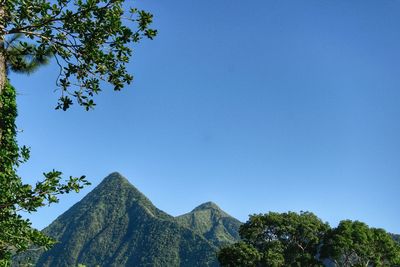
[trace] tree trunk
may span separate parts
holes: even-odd
[[[4,30],[5,32],[4,26],[4,22],[5,12],[4,8],[5,2],[6,1],[0,0],[0,96],[2,92],[6,82],[6,62],[5,53],[4,48],[5,50],[4,43]]]
[[[5,55],[3,49],[4,48],[3,45],[2,41],[0,36],[0,96],[6,83],[6,65]],[[1,106],[1,102],[0,104]]]
[[[2,94],[4,87],[6,83],[6,60],[5,53],[4,48],[5,50],[4,43],[4,21],[1,21],[4,19],[5,15],[4,4],[5,6],[5,1],[0,0],[0,95]],[[4,122],[0,121],[0,147],[2,144],[2,131],[5,129],[2,129],[3,123]],[[0,109],[2,108],[2,104],[0,101]]]

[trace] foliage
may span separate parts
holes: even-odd
[[[342,220],[338,226],[332,229],[313,214],[308,212],[302,212],[298,214],[293,212],[281,213],[270,212],[264,215],[251,215],[249,221],[242,225],[240,229],[241,242],[224,248],[219,251],[218,259],[222,266],[270,266],[274,267],[283,266],[321,266],[328,264],[327,266],[341,266],[345,267],[356,266],[380,267],[385,266],[400,266],[400,247],[393,237],[381,229],[369,228],[366,224],[356,221]]]
[[[263,215],[251,215],[249,221],[242,225],[240,229],[240,235],[244,243],[258,251],[260,258],[253,261],[257,262],[254,266],[316,266],[321,263],[315,257],[320,242],[324,234],[329,227],[313,214],[308,212],[302,212],[299,214],[292,212],[280,214],[273,212]],[[223,266],[229,266],[229,253],[231,253],[232,257],[236,257],[235,253],[236,247],[226,247],[224,251],[225,257],[218,257]]]
[[[252,260],[254,266],[317,266],[321,264],[315,257],[320,242],[325,232],[329,227],[313,214],[308,212],[302,212],[299,214],[292,212],[280,214],[273,212],[263,215],[252,215],[248,221],[240,227],[240,235],[244,243],[239,248],[248,248],[242,251],[257,251],[257,254],[253,253],[247,254],[256,256]],[[236,254],[239,247],[235,244],[234,246],[227,247],[220,251],[218,258],[222,266],[232,266],[231,259],[242,258]],[[242,267],[247,265],[238,265]]]
[[[87,109],[95,107],[93,97],[101,91],[101,82],[110,84],[114,90],[120,90],[132,81],[133,76],[127,72],[126,65],[129,61],[132,54],[132,49],[128,44],[138,42],[144,37],[152,39],[156,35],[156,31],[148,27],[152,21],[152,14],[135,8],[124,6],[124,0],[28,0],[1,0],[0,11],[0,41],[4,41],[0,47],[0,53],[5,54],[7,68],[14,71],[25,72],[30,72],[36,69],[39,65],[47,62],[49,57],[53,56],[59,67],[59,74],[57,80],[57,85],[61,92],[57,108],[65,110],[73,104],[73,100]],[[130,10],[125,12],[126,8]]]
[[[382,229],[370,228],[364,223],[357,221],[344,220],[346,221],[341,221],[337,228],[335,228],[329,231],[326,236],[321,251],[321,257],[333,260],[337,266],[396,266],[400,265],[400,247],[393,239],[393,238]]]
[[[244,266],[253,267],[258,265],[262,257],[259,251],[251,245],[244,242],[239,242],[227,247],[223,248],[219,251],[218,255],[218,259],[222,264],[224,266],[231,267]]]
[[[84,185],[88,184],[84,176],[78,178],[74,177],[70,177],[66,183],[61,183],[61,172],[53,171],[44,174],[44,180],[35,184],[37,185],[24,184],[16,172],[16,168],[21,164],[27,161],[29,157],[29,149],[26,147],[19,148],[16,141],[16,128],[15,121],[17,114],[17,110],[15,98],[16,96],[15,89],[7,83],[0,97],[0,121],[2,129],[8,129],[1,135],[0,158],[0,262],[0,266],[8,266],[12,254],[23,251],[34,245],[49,248],[54,242],[53,240],[37,230],[32,228],[29,220],[23,219],[19,213],[20,211],[30,212],[34,212],[40,207],[54,203],[58,201],[57,195],[67,193],[74,191],[78,192]]]

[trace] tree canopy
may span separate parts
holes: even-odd
[[[240,227],[240,235],[244,243],[240,245],[245,259],[248,263],[251,255],[256,255],[252,260],[253,264],[248,266],[317,266],[321,263],[315,257],[320,243],[325,233],[329,228],[327,224],[323,222],[313,214],[308,212],[302,212],[299,214],[294,212],[280,213],[271,212],[264,215],[252,215],[248,221]],[[219,255],[219,260],[223,266],[236,266],[231,264],[226,260],[232,257],[243,258],[236,253],[238,245],[233,246],[222,249]]]
[[[271,212],[263,215],[252,215],[248,221],[240,227],[240,234],[242,241],[221,249],[218,254],[218,259],[222,266],[250,266],[265,267],[292,266],[341,266],[345,267],[358,266],[400,266],[400,246],[391,236],[382,229],[370,228],[365,224],[357,221],[344,220],[335,228],[331,229],[327,223],[323,223],[318,217],[309,212],[293,213],[295,212],[281,213]]]
[[[132,54],[132,49],[128,44],[138,42],[144,37],[152,39],[157,32],[149,27],[153,15],[145,11],[124,5],[124,0],[58,0],[54,1],[42,0],[1,0],[0,7],[0,64],[13,71],[30,72],[37,68],[35,62],[44,63],[49,57],[53,57],[59,68],[59,74],[56,80],[56,84],[61,94],[57,108],[67,110],[74,101],[88,109],[95,107],[93,96],[101,92],[102,82],[112,85],[113,90],[120,90],[134,78],[127,70],[126,65],[129,61]],[[5,70],[0,68],[0,75],[5,75]],[[1,82],[0,87],[4,87]]]
[[[330,259],[338,266],[400,266],[400,246],[391,236],[382,229],[370,228],[364,222],[345,220],[340,222],[337,227],[328,231],[325,237],[321,250],[321,258]]]

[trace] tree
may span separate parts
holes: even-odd
[[[235,244],[221,250],[218,258],[222,266],[232,266],[229,260],[240,257],[237,252],[239,248],[247,248],[247,250],[243,249],[240,251],[251,251],[252,253],[245,254],[247,258],[251,255],[253,255],[252,261],[256,263],[252,266],[321,266],[322,263],[316,257],[320,243],[329,226],[313,214],[309,212],[294,213],[296,212],[280,213],[271,212],[264,215],[252,215],[248,221],[240,227],[240,235],[244,244],[240,245]],[[254,250],[258,252],[254,254]]]
[[[392,236],[382,229],[371,228],[363,222],[346,220],[341,221],[337,227],[332,229],[313,214],[308,212],[302,212],[298,214],[293,212],[281,213],[270,212],[264,215],[253,215],[240,229],[240,234],[242,241],[221,249],[218,254],[218,259],[222,266],[255,266],[260,267],[299,266],[325,266],[350,267],[369,267],[400,266],[400,245]]]
[[[59,75],[56,82],[61,94],[57,108],[67,110],[74,101],[88,109],[94,107],[93,96],[101,92],[100,81],[110,84],[114,90],[120,90],[134,78],[127,71],[126,66],[133,52],[128,44],[138,42],[144,37],[152,39],[156,34],[155,30],[148,28],[153,19],[150,13],[130,7],[128,12],[124,11],[124,0],[57,0],[53,1],[45,0],[0,0],[0,95],[5,85],[7,77],[7,70],[22,71],[32,71],[32,62],[42,62],[50,56],[54,57],[60,69]]]
[[[218,255],[218,259],[220,263],[224,266],[229,267],[246,266],[250,267],[257,266],[261,259],[261,256],[258,250],[251,245],[244,242],[239,242],[227,247],[223,248],[219,251]]]
[[[333,261],[336,266],[341,266],[345,267],[350,266],[400,266],[400,246],[395,242],[391,236],[382,229],[370,228],[364,223],[357,221],[344,220],[339,223],[338,227],[330,230],[325,237],[321,250],[321,258],[329,259]]]
[[[132,81],[133,77],[128,73],[126,66],[132,54],[130,43],[137,43],[144,37],[152,39],[157,32],[149,27],[153,17],[150,13],[130,7],[126,8],[123,0],[0,0],[0,230],[0,266],[7,266],[13,253],[24,251],[31,246],[48,247],[54,242],[49,238],[31,227],[31,223],[19,215],[19,211],[35,212],[39,207],[59,201],[57,195],[79,190],[88,183],[84,176],[78,177],[70,177],[65,183],[61,182],[61,172],[53,171],[44,174],[44,179],[34,185],[24,184],[16,172],[17,166],[29,159],[29,148],[17,146],[15,120],[17,113],[15,98],[15,89],[9,84],[8,75],[9,71],[30,73],[53,58],[59,69],[59,75],[55,79],[60,95],[56,109],[66,110],[75,102],[88,110],[96,106],[93,98],[108,83],[116,92]]]

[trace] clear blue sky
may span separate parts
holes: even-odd
[[[334,0],[261,0],[255,1],[216,0],[177,1],[145,0],[139,5],[154,13],[159,36],[153,41],[146,41],[137,46],[130,69],[135,75],[135,82],[119,94],[106,89],[97,99],[98,106],[94,111],[86,112],[76,106],[67,112],[54,111],[58,94],[53,92],[57,70],[53,64],[30,76],[11,75],[12,82],[18,89],[20,144],[31,145],[33,158],[19,170],[27,181],[34,181],[44,172],[55,168],[69,175],[86,174],[93,185],[81,193],[64,196],[59,204],[43,209],[32,217],[33,225],[41,229],[80,199],[112,171],[119,171],[152,200],[157,207],[173,215],[184,214],[203,202],[213,201],[229,213],[244,222],[249,214],[273,211],[308,210],[334,225],[341,219],[357,219],[392,232],[400,232],[400,104],[400,1]]]

